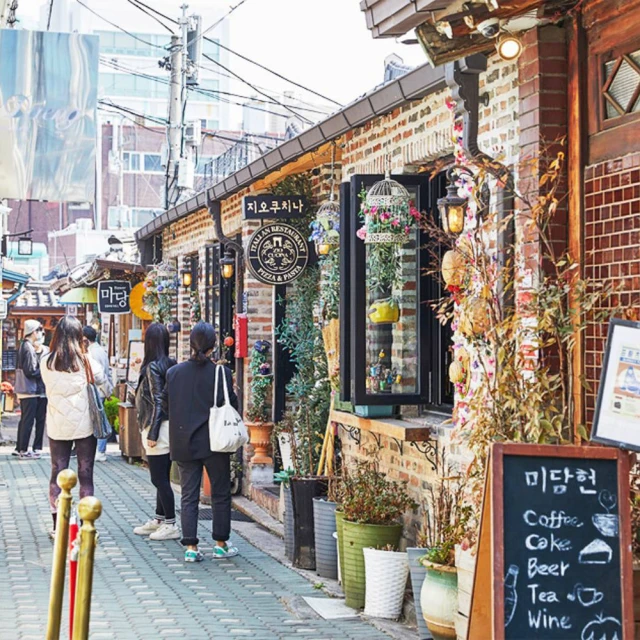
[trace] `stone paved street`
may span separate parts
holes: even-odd
[[[240,551],[240,556],[223,562],[206,561],[196,565],[184,565],[182,549],[177,541],[155,542],[133,535],[132,528],[151,513],[153,489],[145,469],[128,465],[117,455],[110,455],[108,463],[96,464],[96,494],[103,502],[103,516],[97,521],[101,539],[96,555],[91,622],[91,638],[125,640],[179,637],[185,640],[251,637],[257,639],[322,638],[383,640],[389,637],[363,620],[322,620],[302,600],[303,596],[323,596],[312,583],[257,548],[235,533],[233,539]],[[42,640],[45,630],[53,544],[46,535],[51,523],[47,499],[49,460],[19,461],[9,455],[9,447],[0,449],[0,635],[3,640]],[[202,549],[211,556],[210,522],[202,521],[200,527]],[[67,637],[66,604],[62,637]]]

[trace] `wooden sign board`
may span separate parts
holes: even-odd
[[[613,448],[511,444],[497,444],[492,447],[486,483],[468,635],[468,640],[631,640],[634,632],[631,538],[629,498],[629,454]]]

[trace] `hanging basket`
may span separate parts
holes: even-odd
[[[367,233],[365,240],[365,244],[405,244],[409,242],[410,238],[402,234],[399,234],[386,232],[384,233]]]

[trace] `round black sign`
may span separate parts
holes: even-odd
[[[286,284],[292,282],[300,276],[307,265],[309,253],[308,241],[300,232],[290,225],[274,223],[262,227],[255,231],[249,242],[248,251],[248,264],[253,274],[258,281],[271,285]]]

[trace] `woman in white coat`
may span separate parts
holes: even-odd
[[[93,434],[93,427],[90,415],[87,368],[91,368],[96,385],[105,383],[105,376],[101,366],[84,349],[81,322],[70,316],[64,316],[58,324],[50,345],[50,353],[42,359],[41,372],[48,401],[46,427],[51,457],[51,473],[49,487],[49,497],[55,532],[57,513],[57,500],[61,491],[57,484],[58,473],[68,467],[72,448],[75,441],[77,456],[80,498],[94,495],[93,470],[97,441]]]

